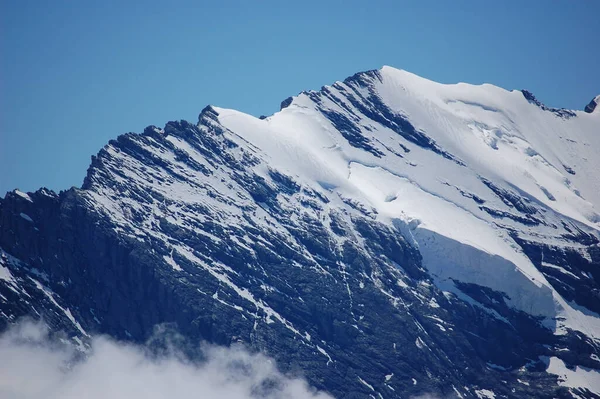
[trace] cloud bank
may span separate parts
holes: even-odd
[[[148,347],[117,342],[106,337],[93,337],[88,357],[76,360],[77,352],[70,346],[61,345],[59,341],[49,338],[48,331],[44,326],[30,322],[23,322],[11,328],[0,337],[0,397],[8,399],[77,399],[81,398],[96,399],[112,398],[177,399],[181,398],[268,399],[282,398],[299,399],[332,399],[328,394],[314,390],[304,380],[283,375],[277,368],[274,361],[260,354],[252,354],[239,345],[228,348],[203,345],[199,347],[204,358],[203,362],[193,362],[166,341],[160,339],[159,345],[151,342],[155,349],[150,351]],[[163,348],[157,352],[156,347]]]

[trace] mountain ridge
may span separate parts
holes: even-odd
[[[596,160],[590,156],[600,146],[593,132],[600,122],[594,114],[551,109],[536,103],[524,93],[488,86],[442,85],[387,67],[364,72],[316,91],[302,92],[270,117],[260,118],[209,105],[199,114],[198,123],[168,122],[162,130],[151,125],[140,134],[127,133],[110,142],[93,157],[82,187],[55,194],[43,189],[31,194],[12,191],[0,203],[2,274],[0,289],[4,327],[24,314],[46,314],[54,328],[65,329],[84,345],[88,330],[141,342],[156,323],[175,322],[184,335],[226,345],[238,341],[273,356],[287,369],[303,369],[310,383],[337,396],[354,397],[413,395],[428,393],[480,398],[487,389],[499,397],[592,395],[593,386],[570,386],[570,380],[556,378],[564,364],[598,370],[600,293],[597,282],[600,262]]]

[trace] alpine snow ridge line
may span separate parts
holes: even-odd
[[[9,192],[0,202],[0,328],[5,329],[23,315],[42,319],[56,331],[64,331],[84,353],[90,336],[99,332],[120,339],[144,343],[158,323],[173,323],[186,337],[228,346],[236,341],[275,358],[284,372],[304,375],[312,385],[336,397],[395,398],[429,394],[463,398],[600,397],[600,163],[600,118],[595,99],[582,112],[547,107],[527,91],[509,91],[490,85],[440,84],[388,66],[286,99],[275,115],[258,118],[236,111],[210,106],[202,110],[197,123],[181,121],[118,136],[93,157],[82,187],[56,193],[43,188],[33,193]]]

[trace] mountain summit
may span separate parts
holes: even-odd
[[[41,317],[54,329],[64,331],[84,350],[90,333],[103,333],[119,339],[144,342],[158,323],[174,323],[184,336],[223,345],[238,342],[274,357],[286,372],[301,372],[312,385],[337,397],[394,398],[429,394],[458,398],[599,397],[600,381],[600,113],[548,108],[527,91],[509,91],[491,85],[441,84],[387,66],[287,99],[275,115],[258,118],[233,110],[209,106],[201,112],[197,123],[181,121],[118,136],[93,157],[82,187],[56,194],[44,188],[34,193],[10,192],[0,202],[0,327],[5,328],[21,316]]]

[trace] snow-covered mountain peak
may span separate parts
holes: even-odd
[[[559,396],[554,376],[563,364],[585,367],[585,375],[596,376],[600,365],[600,174],[599,114],[548,108],[527,91],[509,91],[492,85],[440,84],[387,65],[284,100],[278,113],[258,118],[233,110],[208,105],[200,112],[197,123],[176,121],[113,139],[93,158],[82,188],[56,194],[12,192],[0,204],[0,252],[0,295],[28,310],[30,295],[48,298],[46,306],[80,332],[98,327],[117,336],[141,338],[155,323],[176,321],[189,333],[220,343],[241,341],[308,372],[312,382],[343,397],[353,393],[382,397],[408,396],[432,392],[473,398],[490,388],[507,397]],[[77,307],[63,305],[58,296],[75,301]]]
[[[557,295],[552,294],[552,286],[519,247],[514,238],[560,243],[573,227],[597,238],[600,227],[600,190],[599,161],[594,154],[600,146],[595,122],[543,106],[529,92],[509,91],[492,85],[440,84],[389,66],[377,71],[364,72],[316,92],[305,92],[292,99],[275,115],[263,120],[235,111],[217,108],[219,123],[227,129],[229,139],[240,145],[250,144],[259,158],[301,183],[322,190],[333,204],[341,198],[351,198],[377,211],[377,220],[403,224],[421,249],[428,268],[444,279],[457,279],[485,285],[508,294],[514,306],[549,317],[573,310]],[[494,258],[513,266],[525,280],[519,284],[517,275],[507,278],[499,265],[491,267]],[[467,256],[462,247],[470,248]]]

